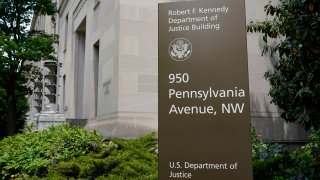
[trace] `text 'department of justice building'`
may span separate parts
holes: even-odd
[[[159,179],[221,179],[225,180],[238,179],[252,179],[250,132],[250,114],[248,72],[245,20],[245,7],[244,0],[219,0],[213,1],[195,1],[167,3],[159,3]]]

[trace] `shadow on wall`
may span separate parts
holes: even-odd
[[[251,122],[257,133],[261,135],[263,141],[268,142],[286,143],[293,144],[297,144],[304,143],[308,141],[308,132],[301,126],[297,124],[293,123],[288,123],[280,117],[281,113],[281,110],[275,106],[272,105],[266,96],[260,96],[251,94],[250,99],[251,97]]]
[[[79,127],[84,128],[87,124],[88,120],[86,119],[66,119],[66,121],[70,126],[71,127]]]
[[[296,144],[303,143],[307,141],[308,137],[308,133],[300,125],[292,123],[288,123],[280,117],[282,112],[277,106],[271,103],[271,98],[268,94],[269,88],[270,87],[263,83],[258,83],[258,86],[266,85],[266,89],[262,89],[259,87],[251,87],[257,91],[250,92],[250,98],[251,118],[251,122],[257,133],[261,135],[263,141],[268,142],[274,142]],[[277,54],[271,55],[271,51],[263,55],[264,57],[260,59],[254,59],[253,61],[270,61],[265,63],[266,67],[265,71],[273,71],[277,62],[279,58]],[[258,45],[261,53],[264,48],[264,42],[261,34],[259,40]],[[270,47],[275,47],[277,44],[277,40],[268,40]],[[268,80],[264,80],[266,84]],[[263,77],[263,74],[258,73]]]
[[[280,58],[276,55],[278,54],[271,54],[270,50],[269,52],[265,53],[267,54],[262,54],[262,56],[266,56],[270,60],[271,68],[272,69],[268,69],[272,71],[275,69],[275,65],[276,65],[279,59]],[[263,36],[261,35],[259,39],[259,45],[261,52],[261,54],[264,50],[265,42],[263,40]],[[268,44],[271,48],[275,48],[277,45],[279,40],[274,40],[268,39]]]

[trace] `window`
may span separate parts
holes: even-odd
[[[67,13],[65,20],[65,24],[64,39],[64,50],[66,50],[67,46],[67,44],[68,40],[67,42],[68,36],[68,24],[69,26],[68,20],[68,16],[69,16]]]
[[[86,56],[86,17],[84,17],[84,18],[76,30],[76,32],[74,42],[75,47],[74,56],[75,65],[74,66],[75,69],[74,74],[75,79],[74,80],[76,84],[75,96],[76,104],[76,118],[79,119],[83,119],[84,117],[84,111],[83,113],[84,107],[84,101],[85,97],[84,92],[85,83],[89,83],[85,80],[85,68],[86,62],[85,64]]]
[[[94,65],[94,83],[95,99],[95,116],[99,115],[98,114],[98,87],[99,71],[99,41],[97,41],[94,45],[93,47],[94,51],[93,63]]]
[[[67,111],[66,104],[66,75],[63,75],[63,111]]]

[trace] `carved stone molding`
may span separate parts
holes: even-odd
[[[87,0],[80,0],[80,1],[77,6],[73,13],[73,18],[76,19],[81,10],[85,4]]]
[[[64,11],[70,0],[62,0],[59,6],[59,12],[58,10],[59,13],[60,18],[61,17]]]

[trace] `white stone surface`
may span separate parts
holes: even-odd
[[[61,107],[65,98],[65,108],[59,108],[68,110],[60,113],[65,113],[67,118],[89,119],[87,129],[97,129],[106,136],[119,137],[135,137],[157,130],[158,124],[157,114],[158,108],[157,85],[158,63],[158,18],[157,11],[158,3],[162,2],[185,1],[183,0],[101,0],[99,5],[95,6],[93,1],[86,0],[81,10],[77,10],[80,0],[69,1],[59,16],[58,26],[61,44],[58,51],[59,61],[63,64],[61,76],[66,76],[66,87],[61,87],[60,91],[66,88],[66,95],[58,100]],[[291,140],[286,133],[273,133],[275,129],[282,129],[286,132],[303,133],[296,125],[288,132],[289,126],[279,118],[279,111],[276,106],[270,104],[271,99],[268,95],[269,84],[263,77],[264,72],[271,69],[276,61],[266,56],[261,56],[262,42],[260,34],[248,33],[248,47],[251,111],[253,124],[257,125],[258,131],[266,133],[265,138]],[[76,39],[76,35],[82,22],[86,25],[80,29],[86,33],[85,39],[84,70],[83,87],[79,87],[76,83],[78,70],[75,65],[78,60],[79,52],[77,48],[79,43]],[[263,6],[269,1],[246,0],[247,22],[254,20],[265,20]],[[99,41],[99,61],[97,107],[95,105],[94,68],[94,45]],[[76,107],[80,99],[76,96],[77,88],[83,88],[83,107]],[[79,109],[84,113],[78,118],[76,114]],[[66,24],[68,26],[66,35],[65,30]],[[68,24],[65,23],[68,14]],[[64,48],[63,42],[67,43]],[[97,108],[97,116],[95,113]]]
[[[40,113],[40,114],[37,120],[37,130],[42,130],[46,129],[51,126],[56,125],[60,125],[66,123],[66,118],[64,114],[58,113]]]

